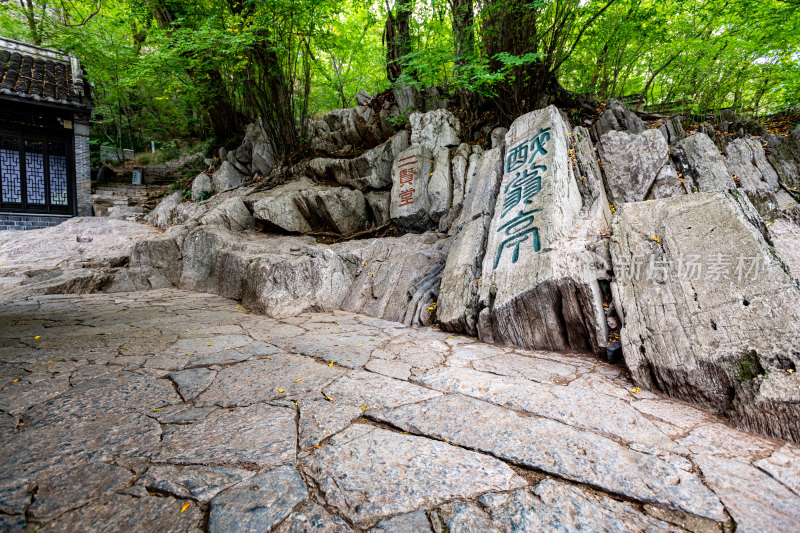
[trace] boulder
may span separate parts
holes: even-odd
[[[219,169],[213,173],[212,179],[213,191],[218,192],[241,185],[244,181],[244,177],[228,160],[224,160]]]
[[[302,215],[310,224],[312,228],[321,231],[330,231],[342,236],[349,236],[368,227],[366,202],[361,191],[342,187],[316,186],[299,191],[299,197],[294,200]]]
[[[773,192],[779,188],[778,176],[775,170],[767,160],[762,146],[758,141],[752,138],[740,138],[732,141],[727,145],[725,150],[726,162],[728,169],[740,187],[749,191],[763,190]]]
[[[309,233],[312,228],[299,209],[296,200],[299,196],[301,191],[315,186],[313,180],[304,176],[296,180],[277,187],[268,192],[248,197],[248,201],[252,204],[253,215],[256,220],[265,225],[268,230],[292,233]]]
[[[444,266],[437,309],[437,318],[441,328],[447,331],[462,332],[477,336],[478,304],[478,291],[488,232],[495,209],[496,198],[503,174],[503,148],[495,148],[484,153],[481,157],[476,171],[475,184],[464,204],[460,215],[453,225],[456,235]]]
[[[737,187],[727,167],[725,159],[721,154],[711,139],[705,133],[697,133],[680,141],[673,146],[672,153],[675,164],[680,176],[688,183],[688,189],[692,192],[704,192],[721,191]]]
[[[591,127],[591,133],[594,140],[597,141],[606,133],[613,130],[624,130],[634,134],[641,133],[647,129],[647,125],[634,113],[626,108],[622,102],[614,99],[610,99],[605,106],[605,109]]]
[[[364,194],[369,211],[369,219],[373,221],[375,227],[381,227],[391,222],[390,212],[391,198],[391,191],[370,191]]]
[[[685,138],[686,134],[682,124],[682,118],[680,115],[676,115],[665,121],[658,129],[662,134],[669,145],[671,145]]]
[[[615,301],[621,306],[623,325],[621,334],[624,358],[636,385],[659,390],[717,412],[742,429],[793,440],[800,439],[800,376],[793,371],[800,363],[796,340],[800,334],[800,290],[787,272],[781,259],[765,238],[766,228],[747,197],[735,191],[697,194],[620,206],[613,224],[612,253],[615,275]]]
[[[646,199],[676,196],[686,193],[669,159],[669,147],[663,135],[658,130],[650,129],[638,134],[634,134],[613,130],[603,135],[598,143],[597,150],[605,170],[606,182],[609,199],[616,204],[642,201]]]
[[[366,91],[362,89],[355,96],[356,101],[359,106],[365,106],[369,104],[373,97]]]
[[[425,113],[415,113],[410,116],[411,129],[411,145],[423,145],[433,152],[439,148],[459,145],[460,123],[453,113],[443,108]]]
[[[253,146],[251,167],[251,173],[265,175],[269,173],[275,165],[275,158],[273,149],[271,143],[264,137],[263,139],[256,142]]]
[[[515,120],[506,136],[506,152],[503,177],[490,228],[481,271],[479,333],[482,339],[491,339],[495,342],[539,349],[605,351],[606,332],[601,293],[596,273],[595,256],[586,246],[586,239],[599,238],[594,226],[594,219],[588,219],[582,211],[583,203],[568,154],[570,147],[567,126],[556,107],[550,107],[523,115]]]
[[[452,204],[453,190],[453,183],[451,178],[450,159],[450,153],[448,148],[444,147],[437,150],[434,155],[433,171],[428,182],[428,195],[430,202],[429,215],[436,222],[448,211]]]
[[[428,186],[433,170],[433,161],[431,151],[425,146],[415,145],[400,153],[394,163],[393,180],[390,211],[392,220],[401,228],[407,231],[420,232],[433,228],[438,220],[434,221],[431,216],[431,199],[429,193]]]
[[[491,148],[501,148],[505,146],[505,136],[509,128],[497,127],[491,131]]]
[[[226,199],[220,204],[209,211],[199,219],[200,224],[222,227],[232,231],[243,231],[255,228],[255,220],[241,198],[235,197]]]
[[[392,165],[398,154],[409,147],[409,135],[407,131],[402,131],[376,148],[367,151],[358,157],[351,159],[317,158],[310,161],[309,168],[318,179],[325,180],[334,180],[341,185],[363,191],[371,189],[384,189],[392,184]]]
[[[213,187],[211,177],[203,171],[195,177],[192,183],[191,193],[193,201],[198,201],[202,195],[203,196],[213,192]]]
[[[392,91],[396,103],[401,113],[407,110],[425,109],[425,104],[424,99],[420,91],[415,88],[403,83],[396,83]]]
[[[182,196],[181,192],[175,192],[161,200],[153,211],[147,214],[144,219],[146,223],[161,228],[165,228],[173,223],[173,218],[175,209],[182,202]]]

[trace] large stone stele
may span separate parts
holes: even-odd
[[[537,349],[562,350],[570,349],[599,351],[606,343],[602,298],[594,264],[594,254],[586,248],[591,236],[581,232],[584,227],[583,203],[569,157],[568,129],[557,108],[551,106],[519,117],[507,133],[503,176],[488,236],[481,277],[480,298],[479,333],[482,339]]]
[[[744,194],[734,191],[697,194],[625,205],[615,215],[611,248],[615,274],[614,290],[623,312],[622,344],[626,363],[637,386],[654,388],[718,412],[743,429],[794,440],[800,439],[800,376],[793,371],[800,365],[800,290],[787,273],[778,253],[765,241],[763,223]]]
[[[393,170],[393,184],[391,194],[390,214],[393,221],[402,229],[412,232],[421,232],[437,228],[439,220],[450,208],[452,197],[452,182],[450,178],[450,169],[449,154],[446,148],[439,149],[435,154],[425,145],[414,145],[399,154],[395,160]],[[434,166],[434,155],[437,159]]]

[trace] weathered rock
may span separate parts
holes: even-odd
[[[626,363],[636,383],[642,387],[657,388],[682,399],[696,403],[724,415],[740,428],[796,440],[800,437],[799,413],[800,397],[800,375],[786,372],[800,363],[794,344],[800,332],[800,292],[762,235],[763,224],[746,197],[733,192],[699,194],[622,206],[615,219],[612,246],[616,278],[616,301],[621,304],[623,316],[622,343]]]
[[[390,191],[370,191],[364,194],[364,198],[367,204],[369,212],[369,220],[373,221],[374,227],[381,227],[391,222],[390,210],[391,202],[391,195]]]
[[[447,331],[465,332],[471,335],[477,335],[478,301],[479,282],[482,274],[482,265],[486,247],[487,235],[495,209],[495,202],[503,174],[502,149],[492,149],[483,154],[477,167],[475,180],[458,218],[453,224],[453,228],[458,228],[458,232],[450,249],[442,275],[442,279],[437,309],[437,319],[441,327]]]
[[[422,145],[432,152],[443,147],[459,145],[460,123],[453,113],[443,108],[425,113],[413,113],[409,118],[412,127],[411,140],[411,145]]]
[[[429,521],[424,511],[421,510],[382,520],[369,530],[369,533],[428,533],[432,532]],[[458,531],[456,528],[452,531]]]
[[[295,460],[296,438],[295,412],[290,409],[259,404],[233,411],[217,410],[203,420],[187,426],[171,426],[164,432],[161,448],[156,456],[159,461],[177,464],[203,464],[213,466],[235,466],[248,465],[262,469]]]
[[[217,373],[206,368],[194,368],[172,373],[168,375],[175,383],[178,388],[179,392],[185,401],[189,401],[193,399],[206,389],[213,381]]]
[[[393,181],[390,212],[392,220],[399,226],[408,231],[420,232],[436,227],[438,219],[434,221],[430,215],[432,200],[430,196],[428,187],[430,178],[433,172],[433,161],[431,151],[425,146],[415,145],[400,153],[395,161],[393,175]]]
[[[91,462],[85,465],[62,469],[42,477],[37,482],[37,488],[34,500],[27,512],[35,520],[51,520],[70,510],[76,509],[95,499],[104,498],[125,487],[132,478],[132,474],[123,468],[99,462]]]
[[[200,218],[199,223],[206,225],[223,227],[232,231],[243,231],[255,228],[255,220],[241,198],[236,197],[226,199],[220,204],[212,209]]]
[[[303,176],[296,180],[272,189],[254,202],[252,206],[253,216],[260,222],[266,224],[268,228],[291,233],[306,233],[311,231],[311,227],[298,208],[296,200],[302,190],[313,187],[315,183],[309,178]]]
[[[345,521],[331,514],[320,505],[315,503],[308,504],[286,518],[276,530],[276,533],[349,533],[352,531]]]
[[[440,396],[441,393],[399,380],[367,372],[356,370],[352,371],[323,389],[325,395],[339,401],[361,406],[365,409],[379,409],[398,406]]]
[[[657,130],[650,129],[635,135],[613,130],[603,135],[598,144],[597,149],[605,170],[606,184],[610,200],[616,204],[642,201],[646,199],[676,196],[685,193],[681,183],[669,160],[669,147],[663,135]]]
[[[708,136],[703,133],[696,133],[676,143],[672,148],[672,154],[676,167],[682,178],[686,180],[685,185],[692,192],[702,192],[721,191],[737,187],[727,167],[725,159]]]
[[[386,411],[368,413],[369,417],[384,421],[407,431],[433,436],[472,449],[480,450],[511,462],[545,471],[571,480],[592,485],[642,501],[660,503],[718,521],[724,520],[723,508],[716,496],[706,488],[698,477],[660,458],[628,449],[609,439],[546,419],[525,417],[483,402],[458,395],[445,395],[427,401]],[[640,479],[648,479],[647,484],[640,483]]]
[[[411,364],[405,362],[382,359],[371,359],[365,366],[366,370],[389,377],[402,380],[408,380],[411,374]]]
[[[372,96],[366,91],[362,89],[355,96],[356,101],[358,105],[363,106],[367,106],[372,99]]]
[[[336,233],[343,236],[349,236],[368,227],[366,204],[362,191],[341,187],[317,186],[300,191],[301,202],[296,202],[304,218],[309,221],[312,228]]]
[[[198,201],[201,196],[207,196],[208,194],[213,192],[213,187],[211,177],[204,172],[202,172],[196,176],[192,182],[191,192],[193,201]]]
[[[797,128],[792,136],[783,136],[775,134],[770,134],[766,136],[768,147],[767,157],[779,176],[780,182],[786,189],[796,190],[800,185],[800,141],[798,141]]]
[[[383,189],[392,184],[392,165],[399,153],[408,148],[409,144],[409,134],[404,130],[377,147],[367,151],[357,157],[350,159],[316,158],[309,163],[309,168],[320,179],[334,180],[344,186],[364,191],[372,189]]]
[[[505,138],[508,128],[498,127],[493,129],[491,133],[491,148],[505,148]]]
[[[220,192],[240,185],[244,182],[245,178],[232,164],[227,161],[223,161],[219,169],[212,174],[212,185],[215,192]]]
[[[772,166],[767,160],[762,145],[756,140],[751,138],[745,139],[741,138],[730,141],[725,150],[726,162],[728,169],[741,188],[752,191],[761,190],[773,192],[779,188],[779,181],[778,176]]]
[[[440,235],[427,233],[422,235],[408,234],[396,239],[373,239],[344,242],[330,247],[350,266],[354,279],[340,307],[344,310],[361,313],[391,321],[403,322],[411,310],[412,316],[417,309],[411,309],[412,304],[417,307],[422,297],[413,300],[419,289],[435,289],[435,279],[426,280],[427,274],[441,268],[446,260],[449,242]]]
[[[272,146],[268,141],[264,140],[256,143],[253,147],[251,170],[253,174],[258,174],[265,175],[269,173],[275,165],[275,158]]]
[[[211,500],[208,527],[209,532],[216,533],[260,531],[269,531],[308,498],[307,491],[302,479],[293,467],[284,465],[260,474],[221,493]]]
[[[336,400],[314,399],[309,398],[298,401],[298,406],[300,415],[298,424],[299,430],[299,438],[298,445],[300,449],[304,449],[319,445],[323,440],[347,427],[352,421],[361,416],[363,411],[357,403],[346,401],[347,397]]]
[[[180,192],[176,192],[171,195],[161,200],[153,211],[152,211],[145,216],[145,222],[157,227],[164,228],[172,224],[175,208],[181,203],[182,197]]]
[[[383,518],[436,505],[455,498],[467,498],[486,491],[515,489],[526,484],[508,466],[493,458],[423,438],[400,434],[366,425],[355,425],[333,438],[330,443],[303,460],[305,470],[316,482],[328,503],[357,526],[367,528]]]
[[[554,105],[542,110],[533,112],[516,119],[506,137],[507,152],[504,176],[500,188],[482,266],[480,305],[487,308],[488,328],[479,329],[482,340],[490,336],[494,342],[554,350],[577,349],[598,351],[606,347],[605,319],[595,265],[596,257],[586,246],[587,238],[599,237],[593,222],[581,210],[583,204],[568,157],[568,134],[565,123]]]
[[[669,145],[671,145],[685,138],[686,134],[682,124],[682,118],[680,115],[676,115],[664,122],[658,129],[662,134]]]
[[[800,519],[800,498],[778,482],[759,470],[737,460],[708,456],[699,456],[695,459],[709,485],[719,496],[736,523],[736,531],[753,532],[763,531],[765,525],[777,531],[789,531],[795,529]]]
[[[593,138],[596,142],[606,133],[613,130],[624,130],[634,134],[640,133],[646,130],[647,126],[636,114],[629,110],[620,102],[614,99],[610,99],[605,110],[601,114],[597,121],[592,125],[591,130]]]
[[[136,485],[141,486],[148,491],[170,494],[180,499],[193,499],[204,503],[209,501],[220,492],[231,486],[254,477],[254,473],[246,470],[234,468],[211,467],[190,465],[186,466],[158,465],[153,465],[137,480]]]

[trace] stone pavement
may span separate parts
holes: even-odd
[[[0,530],[93,531],[521,531],[731,531],[797,531],[800,527],[800,446],[738,431],[700,409],[633,387],[622,369],[581,354],[531,351],[489,345],[434,329],[414,329],[361,315],[338,312],[275,320],[251,314],[233,299],[169,289],[125,294],[43,296],[0,305]]]

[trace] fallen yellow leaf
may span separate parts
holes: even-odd
[[[332,360],[331,360],[328,366],[331,367],[334,365],[334,361]]]
[[[191,503],[192,502],[186,502],[181,509],[181,513],[188,509],[190,507]]]
[[[279,394],[280,393],[284,393],[284,390],[282,389],[278,389]]]
[[[368,410],[362,405],[360,405],[361,409],[364,411]]]
[[[297,383],[303,380],[303,378],[299,378],[294,381],[296,383]]]
[[[15,379],[9,382],[12,383],[16,383],[20,381],[20,379],[18,378],[16,379]]]
[[[325,398],[328,401],[332,402],[333,400],[332,398],[326,395]]]
[[[38,339],[41,337],[37,335],[37,336],[34,337],[34,339]]]

